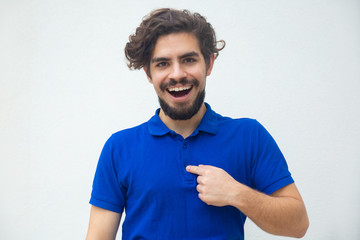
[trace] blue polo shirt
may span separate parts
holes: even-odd
[[[160,119],[158,115],[159,111],[147,122],[136,127],[118,132],[112,135],[105,144],[100,157],[95,175],[90,203],[95,206],[119,213],[125,209],[126,216],[122,228],[122,239],[243,239],[244,235],[243,227],[245,222],[246,216],[236,208],[231,206],[219,207],[207,205],[198,198],[196,176],[184,170],[187,165],[197,165],[202,164],[215,166],[223,169],[239,182],[264,193],[269,194],[293,182],[285,160],[282,154],[274,140],[261,124],[252,119],[233,119],[216,114],[206,103],[207,110],[201,122],[193,134],[185,139],[167,127]]]

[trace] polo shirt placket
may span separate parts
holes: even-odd
[[[180,157],[184,167],[183,169],[184,171],[184,176],[185,182],[189,184],[193,184],[195,182],[196,176],[186,171],[186,166],[195,164],[191,158],[191,153],[190,155],[191,147],[191,137],[188,138],[184,139],[182,142],[180,153]]]

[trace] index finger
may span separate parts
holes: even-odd
[[[196,166],[192,165],[188,165],[186,168],[186,172],[187,171],[191,173],[198,175],[201,175],[201,171],[202,173],[200,166],[202,165]]]

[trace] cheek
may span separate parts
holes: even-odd
[[[165,79],[166,79],[167,74],[166,71],[152,71],[151,75],[152,79],[152,80],[155,84],[156,81],[157,83],[161,82]]]
[[[165,81],[159,80],[161,79],[157,77],[159,76],[153,76],[152,79],[152,83],[154,88],[157,93],[160,93],[161,91],[161,84]]]

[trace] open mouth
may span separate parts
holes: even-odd
[[[192,87],[193,86],[188,86],[184,87],[178,87],[168,88],[167,91],[174,97],[181,97],[185,96],[191,91]]]

